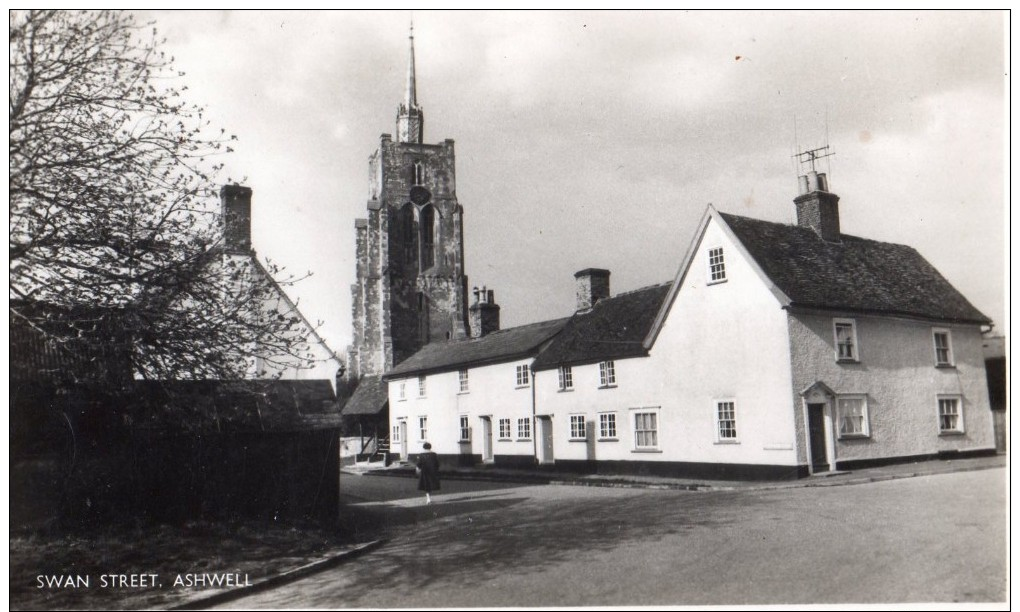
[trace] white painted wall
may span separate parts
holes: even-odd
[[[531,359],[469,368],[469,391],[460,393],[458,370],[426,375],[426,397],[418,397],[418,377],[390,380],[389,387],[391,432],[401,419],[407,419],[409,436],[408,453],[421,453],[423,442],[417,432],[418,416],[428,416],[428,437],[433,451],[441,455],[470,454],[481,456],[483,452],[483,417],[491,418],[493,432],[492,443],[493,455],[534,456],[535,425],[532,418],[532,386],[520,387],[516,386],[516,365],[526,365],[530,371]],[[504,440],[499,439],[499,418],[511,418],[511,438]],[[460,442],[460,415],[467,415],[470,428],[470,442]],[[531,437],[521,439],[518,435],[518,419],[530,419]],[[406,384],[406,400],[398,398],[401,380]]]
[[[616,360],[617,388],[598,390],[598,364],[574,367],[575,392],[559,392],[556,370],[539,372],[537,414],[555,414],[556,459],[639,460],[771,465],[797,465],[794,408],[789,389],[791,370],[786,313],[742,253],[714,221],[710,220],[671,310],[648,357]],[[570,413],[585,414],[597,433],[599,411],[617,411],[618,442],[570,442]],[[634,447],[632,408],[660,406],[659,453],[638,452]],[[718,441],[715,399],[735,401],[738,443],[725,443]],[[708,284],[708,249],[719,246],[724,248],[727,281]]]
[[[816,381],[821,381],[838,394],[866,394],[870,424],[870,437],[839,440],[837,422],[829,433],[835,441],[836,461],[929,454],[951,449],[966,450],[994,448],[994,435],[982,349],[982,338],[976,326],[950,326],[906,319],[825,313],[816,315],[798,314],[789,316],[793,366],[793,390],[795,394]],[[859,363],[836,363],[832,323],[834,317],[855,319],[860,359]],[[962,395],[965,434],[961,435],[939,435],[937,394]],[[935,368],[932,327],[950,329],[955,368]],[[804,420],[798,415],[798,433],[803,436]]]

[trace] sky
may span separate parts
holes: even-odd
[[[820,163],[839,199],[843,233],[913,246],[1005,333],[1006,231],[1005,135],[1007,66],[1002,12],[470,12],[414,11],[418,103],[424,108],[426,143],[456,140],[458,201],[464,209],[465,265],[470,285],[494,288],[503,328],[568,315],[575,307],[573,272],[590,267],[609,268],[613,293],[671,280],[709,202],[721,211],[779,222],[793,222],[798,170],[792,154],[828,144],[836,154]],[[258,253],[297,275],[313,274],[287,290],[333,349],[342,352],[350,342],[355,219],[367,216],[368,160],[383,133],[393,134],[405,82],[410,12],[144,12],[141,19],[153,19],[187,86],[190,100],[206,107],[209,120],[239,137],[223,177],[253,187],[253,243]]]

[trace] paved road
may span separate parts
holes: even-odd
[[[281,588],[234,602],[230,607],[418,607],[757,604],[1004,601],[1006,596],[1005,471],[995,469],[848,486],[760,491],[688,492],[554,486],[512,486],[489,483],[444,482],[444,493],[429,507],[415,494],[410,480],[366,476],[344,478],[345,493],[366,500],[350,507],[349,520],[359,530],[384,530],[392,541],[370,555]]]

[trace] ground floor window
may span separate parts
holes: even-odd
[[[527,440],[531,438],[531,418],[522,418],[517,421],[518,430],[517,433],[517,438],[520,440]]]
[[[958,396],[949,396],[939,395],[938,400],[939,422],[939,433],[964,433],[962,409],[962,398]]]
[[[734,401],[716,401],[716,408],[717,432],[717,440],[720,442],[737,442],[735,403]]]
[[[395,424],[392,428],[391,442],[398,443],[401,441],[400,436],[400,426]]]
[[[847,395],[837,398],[837,416],[839,427],[839,434],[841,438],[848,437],[867,437],[869,433],[869,424],[866,395]]]
[[[600,439],[617,439],[616,413],[611,412],[607,413],[599,413],[599,435]]]
[[[469,417],[465,415],[461,415],[459,418],[460,441],[465,442],[470,440],[470,436]]]
[[[634,447],[639,450],[658,449],[658,415],[656,411],[652,411],[638,410],[633,413],[634,425]]]
[[[421,416],[418,418],[419,430],[419,440],[426,441],[428,429],[427,428],[427,416]]]
[[[574,440],[586,439],[586,426],[585,415],[570,415],[570,438]]]
[[[511,439],[511,419],[507,418],[500,418],[498,422],[499,426],[499,439],[503,440],[507,440]]]

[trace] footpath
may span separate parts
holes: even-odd
[[[441,479],[490,481],[536,485],[543,484],[577,486],[635,488],[699,491],[766,490],[790,488],[851,485],[939,474],[1008,467],[1008,455],[992,455],[962,459],[936,459],[860,469],[820,473],[806,478],[783,480],[720,480],[662,477],[658,476],[581,474],[540,470],[516,470],[491,467],[461,468],[440,471]],[[372,476],[415,478],[414,467],[406,464],[396,464],[384,467],[377,463],[345,466],[343,472]]]

